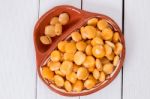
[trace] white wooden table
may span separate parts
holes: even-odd
[[[150,43],[150,13],[149,8],[150,0],[0,0],[0,99],[149,99],[150,97]],[[35,56],[33,41],[33,32],[34,26],[39,17],[47,11],[55,6],[65,4],[74,6],[80,8],[84,10],[105,14],[113,18],[119,25],[124,33],[126,42],[126,48],[127,52],[123,70],[119,74],[115,80],[109,85],[102,90],[95,93],[87,96],[77,97],[67,97],[61,96],[51,91],[43,84],[39,78],[36,73]]]

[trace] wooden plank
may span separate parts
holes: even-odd
[[[50,9],[54,7],[54,6],[63,5],[71,5],[76,7],[81,8],[81,1],[79,0],[73,0],[75,1],[71,0],[41,0],[40,3],[40,16]],[[69,97],[61,96],[48,89],[41,81],[38,76],[37,81],[37,99],[49,99],[47,98],[54,99],[77,99],[80,97]]]
[[[35,99],[35,81],[36,72],[35,57],[33,41],[33,29],[36,21],[38,17],[38,1],[36,0],[1,0],[0,7],[0,33],[1,37],[0,42],[0,99]]]
[[[121,27],[122,23],[122,0],[111,0],[113,1],[109,0],[110,1],[106,0],[83,0],[83,10],[85,10],[93,12],[101,13],[107,15],[111,17],[117,22],[120,27]],[[121,97],[121,72],[120,72],[116,79],[109,85],[100,91],[97,92],[88,96],[80,97],[82,99],[100,99],[98,98],[103,99],[120,99]]]
[[[144,1],[138,0],[125,0],[125,30],[126,48],[127,50],[125,64],[124,68],[123,81],[123,99],[149,99],[150,95],[150,79],[149,75],[150,71],[150,65],[149,61],[150,51],[150,43],[149,45],[150,39],[150,34],[149,30],[150,26],[150,12],[149,14],[150,5],[149,7],[150,1],[148,0],[142,0]]]

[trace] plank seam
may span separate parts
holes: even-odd
[[[124,35],[124,22],[125,18],[124,16],[125,6],[124,8],[125,3],[124,5],[125,0],[122,0],[122,32]],[[124,72],[123,73],[124,70],[122,66],[122,75],[121,79],[122,77],[121,82],[121,99],[123,99],[123,88],[124,90],[123,85],[123,78],[124,74],[123,76]]]

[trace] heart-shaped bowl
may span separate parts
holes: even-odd
[[[33,36],[36,54],[36,59],[37,71],[39,75],[39,76],[42,80],[47,86],[48,88],[57,93],[66,96],[81,96],[90,94],[102,89],[103,88],[112,82],[116,76],[117,76],[123,65],[124,60],[125,56],[125,44],[124,37],[119,27],[114,20],[113,20],[109,17],[105,15],[94,13],[89,12],[81,10],[72,6],[64,5],[60,6],[57,6],[47,12],[42,16],[41,17],[36,24],[34,29],[34,33]],[[40,71],[40,67],[45,65],[48,62],[50,53],[57,47],[58,42],[64,40],[74,31],[85,25],[89,19],[93,18],[94,17],[101,19],[105,19],[113,29],[113,30],[118,32],[120,37],[120,41],[122,44],[123,45],[123,49],[120,56],[120,60],[117,66],[111,75],[103,83],[99,83],[93,88],[88,90],[84,90],[80,92],[68,92],[63,89],[56,87],[53,83],[45,81],[42,76]],[[52,44],[50,45],[43,45],[40,41],[40,36],[45,34],[44,33],[45,26],[49,24],[51,18],[55,16],[57,16],[61,13],[62,13],[64,12],[68,13],[70,18],[69,23],[65,26],[63,26],[63,33],[59,36],[52,38]]]

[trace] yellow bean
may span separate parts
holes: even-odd
[[[103,28],[101,35],[104,40],[111,40],[113,36],[113,32],[111,28],[105,28],[104,30]]]
[[[60,60],[61,58],[61,53],[57,50],[55,50],[51,52],[50,57],[51,60],[56,62]]]
[[[63,25],[64,25],[68,24],[69,20],[69,15],[66,13],[61,13],[59,16],[59,22]]]
[[[47,36],[40,36],[40,39],[41,43],[47,45],[52,43],[51,37]]]
[[[113,64],[115,66],[117,66],[119,62],[119,56],[118,55],[114,57]]]
[[[54,77],[54,81],[56,85],[56,86],[61,87],[65,86],[64,85],[64,81],[63,77],[59,76],[60,75],[55,75]]]
[[[104,45],[105,53],[106,57],[107,56],[111,54],[113,51],[111,47],[107,44]]]
[[[82,51],[84,51],[86,48],[87,44],[83,41],[80,41],[76,43],[76,46],[77,50]]]
[[[74,57],[74,54],[70,53],[64,53],[63,59],[65,60],[72,61],[73,61]]]
[[[59,23],[59,21],[58,17],[53,17],[50,22],[51,25],[56,25],[54,24]]]
[[[100,72],[96,69],[95,68],[93,72],[93,76],[95,79],[99,79],[100,75]]]
[[[119,42],[115,44],[114,54],[115,53],[117,55],[121,54],[123,47],[123,45]]]
[[[99,20],[97,24],[98,29],[102,30],[108,27],[109,25],[105,19],[101,19],[103,20]]]
[[[109,55],[106,55],[107,59],[111,61],[114,59],[115,54],[113,52]]]
[[[82,91],[84,86],[83,87],[83,82],[81,80],[77,80],[75,84],[73,86],[73,91],[76,92],[81,92]]]
[[[119,33],[117,32],[115,32],[113,36],[112,42],[113,41],[115,43],[119,41],[120,39]]]
[[[66,91],[71,92],[72,90],[72,86],[70,82],[69,81],[65,81],[64,86],[66,90]]]
[[[100,81],[101,82],[105,81],[105,77],[106,79],[105,74],[104,72],[100,72],[99,82]]]
[[[89,79],[84,82],[84,86],[86,89],[90,89],[94,87],[96,83],[94,80],[90,79]]]
[[[56,70],[55,73],[57,75],[59,75],[63,77],[66,75],[64,74],[59,70]]]
[[[76,82],[77,78],[77,77],[76,73],[73,72],[71,73],[67,75],[66,74],[66,79],[72,83],[74,84]]]
[[[71,43],[66,43],[65,48],[65,52],[70,53],[75,53],[76,51],[76,46],[74,42],[69,42]]]
[[[55,24],[55,34],[58,36],[62,34],[62,25],[60,23],[56,23],[58,24]]]
[[[86,80],[89,74],[88,70],[86,68],[82,67],[80,67],[77,72],[77,78],[80,80]]]
[[[68,43],[65,41],[60,41],[58,44],[58,48],[61,52],[65,52],[65,45]]]
[[[87,39],[86,32],[85,31],[85,27],[81,27],[80,30],[81,35],[83,39]]]
[[[96,63],[95,61],[96,68],[100,71],[102,71],[102,64],[100,60],[101,59],[96,59]]]
[[[42,77],[45,79],[49,80],[53,80],[54,72],[53,72],[47,67],[42,67],[41,72]]]
[[[55,71],[59,69],[61,64],[60,62],[52,62],[52,61],[48,63],[48,67],[49,67],[51,71]]]
[[[74,61],[77,65],[81,65],[85,60],[86,56],[83,52],[79,51],[77,51],[74,56]]]
[[[71,73],[73,68],[73,63],[69,61],[63,61],[63,62],[60,67],[60,71],[64,74],[66,75]]]
[[[103,67],[103,71],[107,74],[111,74],[113,72],[114,68],[113,64],[109,63],[105,64]]]
[[[83,61],[83,66],[86,66],[84,67],[89,68],[95,65],[95,60],[93,56],[87,56],[85,59],[84,63]]]
[[[92,55],[92,46],[90,44],[86,46],[85,53],[88,55]]]
[[[87,24],[89,25],[96,26],[98,21],[98,19],[96,18],[92,18],[88,20]]]
[[[73,32],[71,35],[72,39],[77,42],[78,41],[82,40],[81,34],[78,32]]]
[[[114,43],[113,43],[110,41],[105,41],[105,43],[109,45],[113,50],[115,47]]]
[[[95,37],[97,32],[95,27],[91,26],[87,26],[84,28],[85,36],[89,39],[91,39]]]
[[[101,45],[95,45],[92,49],[92,53],[96,58],[100,58],[104,57],[105,53],[104,47]]]
[[[102,44],[100,45],[104,44],[102,39],[100,37],[96,37],[91,41],[91,45],[96,46],[94,45],[99,45]]]
[[[56,36],[55,31],[55,27],[53,25],[49,25],[45,27],[45,35],[52,37]]]

